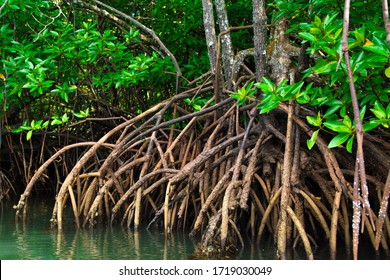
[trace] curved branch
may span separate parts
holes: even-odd
[[[103,7],[108,10],[131,22],[138,27],[143,31],[149,34],[157,43],[160,47],[166,54],[168,56],[169,56],[176,70],[176,94],[178,94],[180,90],[180,85],[179,81],[182,76],[182,73],[178,63],[175,57],[156,34],[153,30],[147,27],[132,17],[108,5],[97,0],[93,0],[91,1],[98,5]],[[84,1],[80,1],[81,3],[85,3]]]
[[[298,218],[293,211],[290,206],[287,206],[286,210],[288,214],[294,223],[300,235],[302,240],[307,254],[307,258],[310,260],[312,260],[314,259],[310,243],[309,239],[301,223]]]
[[[88,146],[93,146],[97,144],[96,142],[84,142],[80,143],[77,143],[66,146],[60,150],[50,157],[47,161],[43,163],[30,180],[19,200],[18,204],[13,208],[18,210],[16,215],[18,216],[19,212],[24,206],[24,202],[26,198],[30,195],[32,187],[33,187],[35,183],[46,169],[55,159],[68,150],[79,147]],[[115,145],[111,144],[103,143],[100,145],[113,148]]]

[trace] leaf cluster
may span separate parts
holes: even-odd
[[[261,113],[266,113],[277,107],[280,102],[293,100],[302,105],[313,107],[317,114],[307,117],[307,122],[316,128],[307,143],[310,150],[314,145],[320,131],[331,136],[329,148],[338,147],[346,143],[346,149],[351,153],[356,133],[356,124],[353,119],[352,104],[349,88],[347,72],[341,48],[342,30],[343,25],[342,14],[336,2],[323,0],[315,1],[287,1],[281,0],[269,5],[275,9],[273,15],[274,21],[284,16],[291,20],[288,32],[292,38],[297,36],[301,44],[307,42],[309,46],[306,53],[312,58],[311,66],[303,72],[303,79],[295,84],[289,85],[284,81],[278,85],[266,78],[256,85],[264,94],[259,106]],[[351,28],[348,39],[348,45],[352,69],[363,125],[364,133],[379,127],[389,128],[389,111],[390,51],[381,17],[381,7],[376,3],[370,6],[364,1],[355,1],[352,5]],[[361,18],[362,13],[366,21]]]
[[[141,83],[143,88],[154,87],[153,75],[161,75],[162,69],[168,62],[153,52],[140,49],[139,29],[120,30],[113,25],[102,30],[94,20],[94,14],[83,14],[76,10],[71,11],[77,15],[77,22],[68,21],[65,10],[66,6],[60,7],[49,1],[24,1],[22,6],[15,7],[14,1],[8,1],[1,14],[0,43],[1,62],[4,66],[1,72],[3,82],[0,86],[2,107],[6,110],[13,104],[19,107],[21,117],[28,116],[28,120],[23,120],[23,124],[12,132],[28,131],[28,139],[31,139],[31,132],[42,128],[53,127],[69,122],[73,119],[65,116],[71,114],[79,118],[88,116],[90,111],[94,111],[92,100],[97,100],[120,107],[124,110],[135,111],[140,109],[132,100],[137,97],[129,89],[139,87]],[[157,70],[152,68],[153,63],[160,66]],[[44,124],[41,128],[35,125]],[[48,122],[51,117],[52,121]]]

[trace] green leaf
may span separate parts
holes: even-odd
[[[261,100],[260,106],[261,106],[271,101],[271,100],[275,100],[276,96],[275,94],[271,93],[266,93]]]
[[[385,70],[385,74],[387,78],[390,78],[390,67],[387,67]]]
[[[310,28],[309,32],[311,33],[309,34],[313,34],[317,35],[321,34],[321,29],[319,28]]]
[[[23,130],[32,130],[31,126],[27,125],[23,125],[19,127]]]
[[[316,41],[316,37],[313,35],[307,32],[300,32],[298,35],[304,39],[308,41]]]
[[[42,125],[42,129],[44,129],[48,127],[50,122],[49,121],[48,119],[47,121],[45,121]]]
[[[346,125],[345,124],[338,121],[326,121],[325,123],[324,121],[324,126],[328,128],[333,131],[340,133],[345,133],[349,134],[351,133],[351,129]]]
[[[81,112],[77,113],[79,112],[73,112],[73,115],[78,118],[84,118],[84,116]]]
[[[355,37],[358,42],[362,44],[365,42],[365,38],[364,34],[360,33],[357,31],[355,33]]]
[[[340,105],[336,105],[331,107],[326,111],[326,112],[323,117],[326,118],[327,118],[335,113],[341,106]]]
[[[351,50],[362,45],[361,42],[357,41],[354,42],[349,44],[348,45],[349,50]]]
[[[263,82],[257,83],[254,85],[259,88],[265,93],[273,93],[275,89],[276,88],[274,83],[269,79],[263,76],[262,81]]]
[[[372,109],[370,109],[378,119],[386,119],[386,115],[384,107],[377,101],[376,101],[374,105],[374,108]]]
[[[33,131],[31,130],[29,131],[28,132],[26,136],[26,140],[29,141],[31,139]]]
[[[318,135],[319,131],[319,129],[315,131],[314,131],[310,139],[308,140],[307,141],[307,146],[310,151],[316,142],[316,139]]]
[[[15,10],[19,10],[20,8],[18,5],[10,4],[9,5],[10,8]]]
[[[366,62],[369,67],[377,68],[381,68],[385,67],[386,62],[387,64],[388,59],[386,56],[375,54],[369,53],[371,54],[366,54],[365,57]]]
[[[390,103],[389,103],[386,108],[386,112],[385,112],[388,119],[390,119]]]
[[[387,57],[389,56],[389,50],[382,46],[378,45],[367,45],[362,47],[364,48],[364,49],[379,55]]]
[[[234,94],[230,94],[229,96],[234,99],[239,100],[240,100],[240,94],[238,93],[232,93]]]
[[[346,108],[347,110],[346,106],[343,106],[340,110],[340,116],[343,117],[346,115]]]
[[[308,93],[306,92],[308,91],[303,91],[305,92],[301,92],[297,97],[296,101],[300,104],[306,104],[310,102],[310,97]]]
[[[240,100],[238,102],[238,106],[241,106],[245,103],[245,99]]]
[[[272,101],[270,101],[265,104],[260,106],[260,114],[268,113],[269,112],[274,109],[279,105],[280,101],[270,100]]]
[[[52,126],[57,125],[63,124],[62,123],[62,121],[58,119],[53,119],[53,121],[51,123]]]
[[[12,133],[19,133],[23,131],[23,128],[20,126],[16,128],[11,130]]]
[[[349,153],[352,153],[352,149],[354,138],[354,136],[353,136],[351,137],[350,137],[346,145],[346,148]]]
[[[328,148],[333,148],[343,144],[350,136],[350,133],[340,133],[331,140],[328,146]]]
[[[290,95],[294,95],[300,91],[304,83],[303,80],[302,82],[293,84],[289,86],[287,87],[289,87],[289,91]]]
[[[328,16],[327,14],[324,20],[324,27],[327,28],[329,24],[333,23],[336,18],[338,15],[338,13],[336,12],[334,12],[333,15],[328,14]]]
[[[338,61],[332,61],[320,67],[313,67],[313,71],[314,70],[316,74],[328,74],[336,70]]]
[[[317,116],[307,116],[306,118],[308,123],[314,126],[317,126],[318,127],[322,125],[322,119],[320,113],[319,111]]]
[[[246,96],[246,92],[245,88],[241,88],[237,90],[239,91],[237,92],[239,96],[238,100],[242,101],[243,100],[244,100]]]
[[[193,107],[195,112],[200,111],[202,107],[198,104],[194,104]]]
[[[343,28],[340,28],[338,29],[334,32],[333,37],[334,39],[338,39],[340,35],[342,32]]]
[[[52,35],[54,36],[52,37],[59,37],[59,33],[55,31],[51,30],[50,33]]]
[[[345,116],[344,116],[343,120],[343,124],[350,129],[352,128],[352,122],[349,116],[347,115]]]
[[[253,86],[254,82],[250,82],[245,89],[247,93],[247,95],[250,93]]]
[[[370,120],[370,121],[363,124],[363,131],[366,132],[370,132],[368,131],[372,130],[381,124],[381,121],[379,120]]]
[[[366,108],[368,107],[364,106],[360,109],[360,120],[363,120],[366,112]]]
[[[68,122],[69,118],[67,114],[66,113],[62,116],[61,120],[63,124],[64,123]]]
[[[318,27],[320,27],[322,23],[322,22],[321,18],[316,15],[315,14],[314,20],[314,24]]]
[[[287,79],[283,79],[278,85],[276,88],[276,89],[278,92],[284,89],[286,86],[288,82],[288,81]]]

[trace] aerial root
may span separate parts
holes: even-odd
[[[340,168],[338,160],[327,147],[326,141],[318,137],[317,149],[310,151],[300,141],[301,130],[311,134],[310,130],[297,115],[295,106],[280,105],[281,114],[287,114],[287,134],[284,121],[271,120],[272,114],[266,119],[256,113],[254,106],[238,107],[230,98],[214,105],[210,101],[202,110],[191,113],[181,106],[183,99],[192,96],[197,89],[176,96],[155,106],[132,119],[123,122],[96,141],[69,145],[60,150],[45,162],[32,177],[16,208],[20,216],[27,209],[24,204],[34,185],[51,163],[55,162],[60,156],[72,149],[86,149],[60,185],[53,211],[52,224],[62,230],[65,205],[70,203],[77,227],[94,226],[98,223],[118,224],[138,230],[142,225],[163,229],[167,239],[174,230],[189,230],[192,237],[202,233],[197,253],[210,257],[231,252],[245,244],[247,236],[254,241],[260,242],[266,238],[275,238],[281,258],[287,258],[286,251],[297,246],[304,246],[308,260],[314,258],[311,244],[328,239],[331,258],[335,258],[337,238],[341,238],[348,248],[352,247],[349,216],[351,212],[352,189],[346,178],[354,176],[347,168]],[[386,184],[367,176],[369,182],[376,182],[377,198],[380,209],[374,230],[368,219],[364,219],[364,226],[374,248],[378,250],[380,246],[388,251],[390,224],[386,214],[390,186],[388,177]]]
[[[16,194],[15,190],[11,182],[5,174],[0,170],[0,201],[1,203],[4,198],[4,200],[9,199],[10,195],[9,193],[12,191],[13,192]]]

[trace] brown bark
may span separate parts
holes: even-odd
[[[233,49],[230,33],[226,33],[221,37],[222,57],[223,66],[225,81],[229,82],[232,76],[233,58],[234,58]],[[219,28],[219,32],[226,32],[229,28],[229,22],[226,9],[225,0],[215,0],[215,3],[218,20]]]
[[[215,24],[213,10],[212,0],[202,0],[203,12],[203,21],[204,25],[206,42],[207,46],[210,64],[211,72],[212,76],[216,74],[216,68],[217,60],[216,62],[217,52],[216,48],[217,44],[217,41],[215,28]]]
[[[266,55],[267,33],[267,17],[265,11],[265,0],[253,0],[253,19],[254,41],[254,53],[256,73],[256,81],[261,83],[262,78],[267,74],[266,63]]]
[[[282,178],[282,184],[281,188],[282,190],[280,202],[280,217],[278,226],[277,245],[278,251],[278,255],[280,259],[286,259],[286,248],[288,240],[287,231],[288,216],[287,215],[287,207],[289,207],[290,201],[290,194],[291,190],[290,179],[292,167],[293,151],[293,141],[294,137],[293,128],[293,120],[292,116],[294,113],[294,108],[293,103],[292,101],[289,102],[288,117],[287,129],[286,138],[286,143],[284,153],[283,165]]]

